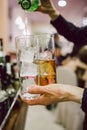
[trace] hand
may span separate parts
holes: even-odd
[[[29,88],[29,93],[34,94],[40,94],[40,96],[34,99],[28,100],[22,98],[23,101],[29,105],[39,105],[37,104],[42,105],[48,105],[54,103],[66,101],[72,101],[80,103],[81,98],[82,100],[83,90],[85,90],[79,87],[69,85],[57,84],[48,84],[50,85],[43,86],[31,85],[31,88]]]
[[[52,18],[50,19],[54,20],[58,17],[59,13],[58,12],[54,6],[52,2],[52,0],[41,0],[41,6],[38,7],[37,11],[39,11],[43,13],[47,14]]]

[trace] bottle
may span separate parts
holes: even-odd
[[[14,81],[14,87],[17,92],[19,88],[19,76],[17,63],[15,60],[12,64],[12,77]]]
[[[39,5],[40,7],[41,2],[40,4],[40,0],[18,0],[18,3],[21,5],[22,9],[26,10],[27,11],[33,12],[34,11],[38,8]]]
[[[5,90],[0,90],[0,126],[5,117],[9,108],[8,107],[8,96]]]
[[[4,56],[3,49],[3,40],[4,39],[0,38],[0,64],[3,64],[4,60]]]
[[[6,55],[5,58],[5,71],[6,69],[5,74],[5,79],[4,86],[6,86],[6,92],[8,93],[9,97],[9,98],[11,101],[10,102],[12,102],[16,92],[14,88],[14,84],[13,86],[14,82],[12,75],[11,62],[10,63],[11,59],[10,55]],[[10,104],[11,104],[12,103],[10,103]]]
[[[8,97],[9,99],[8,95],[7,91],[6,93],[7,83],[6,69],[5,64],[5,58],[3,48],[3,40],[4,39],[0,38],[0,126],[5,117],[9,108],[9,102]]]
[[[5,62],[6,72],[10,77],[11,75],[11,66],[10,59],[10,55],[6,55],[5,58]]]
[[[2,78],[4,65],[4,58],[3,45],[3,40],[4,39],[0,38],[0,89],[2,89]]]

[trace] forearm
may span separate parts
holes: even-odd
[[[71,101],[79,103],[81,103],[83,95],[84,89],[81,88],[76,86],[68,85],[64,85],[63,84],[62,89],[65,93],[64,95],[66,96],[62,98],[66,101]]]
[[[78,27],[76,26],[72,23],[66,20],[63,16],[59,14],[58,17],[54,18],[56,19],[52,21],[52,18],[50,23],[55,27],[55,28],[59,34],[63,36],[68,40],[75,43],[76,45],[80,47],[81,46],[86,45],[87,41],[87,26],[83,27]]]
[[[51,19],[51,21],[53,21],[57,19],[60,14],[55,10],[51,10],[51,12],[50,10],[48,14]]]
[[[79,103],[81,103],[82,102],[83,92],[85,90],[79,87],[73,86],[71,88],[72,90],[69,97],[69,100],[72,101]],[[69,89],[68,91],[70,91]]]
[[[39,11],[48,15],[51,19],[51,24],[55,27],[59,34],[63,36],[70,41],[74,42],[75,44],[80,46],[85,45],[86,42],[87,44],[87,25],[86,27],[82,27],[82,28],[76,26],[72,23],[68,21],[63,17],[62,17],[58,11],[53,4],[53,1],[51,0],[41,0],[41,6],[38,7],[37,11]]]

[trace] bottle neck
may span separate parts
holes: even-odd
[[[0,39],[0,63],[1,65],[4,61],[4,57],[3,46],[3,41],[4,40]]]

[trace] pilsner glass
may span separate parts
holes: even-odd
[[[55,58],[54,53],[55,49],[54,42],[54,36],[51,34],[39,34],[41,35],[36,35],[20,36],[16,37],[16,47],[17,59],[19,71],[19,78],[21,91],[21,95],[23,98],[30,99],[35,98],[40,95],[37,94],[30,94],[27,92],[30,84],[35,84],[39,85],[44,86],[48,84],[55,83],[56,81],[56,73]]]

